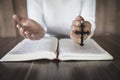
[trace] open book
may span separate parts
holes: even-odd
[[[65,38],[58,40],[57,38],[53,37],[45,37],[40,40],[34,41],[28,40],[30,39],[25,39],[19,43],[10,51],[2,58],[0,60],[1,62],[6,61],[26,61],[31,60],[44,59],[48,59],[52,60],[58,58],[56,59],[63,60],[112,60],[113,58],[109,53],[102,48],[92,39],[87,40],[85,41],[85,45],[83,47],[79,46],[79,44],[74,43],[71,39]]]

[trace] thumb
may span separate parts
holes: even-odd
[[[23,18],[17,15],[15,13],[12,17],[14,21],[15,21],[19,24],[22,24],[20,23],[21,21],[22,19]]]

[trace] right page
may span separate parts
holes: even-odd
[[[83,43],[86,44],[82,47],[78,44],[77,44],[70,39],[60,39],[59,44],[59,59],[62,60],[112,60],[113,59],[112,55],[111,55],[96,43],[95,40],[91,39],[88,40]]]

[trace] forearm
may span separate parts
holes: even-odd
[[[43,28],[46,33],[47,29],[47,28],[44,21],[43,20],[43,15],[42,4],[42,0],[27,0],[27,8],[28,18],[29,18],[35,21],[39,24],[40,24],[42,28]]]
[[[81,14],[82,17],[87,21],[91,23],[91,32],[88,38],[87,39],[91,38],[93,35],[96,27],[95,22],[95,15],[96,9],[95,11],[96,7],[96,0],[83,0],[83,5],[82,9],[83,7]]]

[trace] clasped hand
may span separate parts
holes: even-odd
[[[89,32],[90,33],[91,31],[91,26],[90,22],[84,20],[83,17],[79,16],[77,17],[76,18],[72,23],[70,34],[71,39],[74,40],[75,43],[80,44],[81,42],[81,34],[76,34],[76,30],[77,32],[81,31],[81,26],[80,28],[81,22],[83,22],[84,28],[83,27],[83,32]],[[90,34],[86,34],[83,35],[83,40],[86,40]]]

